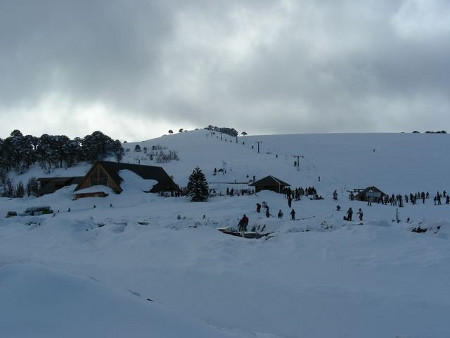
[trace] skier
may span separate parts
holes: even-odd
[[[291,215],[291,220],[295,220],[295,211],[293,208],[290,213]]]
[[[334,190],[333,195],[333,199],[336,200],[338,199],[337,190]]]
[[[256,203],[256,211],[259,213],[261,209],[261,204],[260,203]]]
[[[239,231],[247,231],[247,226],[249,222],[249,221],[248,217],[244,214],[240,221],[239,222]]]

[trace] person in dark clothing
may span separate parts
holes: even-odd
[[[280,220],[283,216],[283,212],[282,214],[281,208],[278,213],[278,218],[280,218]]]
[[[347,212],[347,216],[344,219],[347,221],[352,221],[352,219],[353,211],[351,207],[350,207]]]
[[[295,214],[296,214],[294,209],[292,209],[290,213],[291,215],[291,220],[295,220]]]
[[[266,217],[269,218],[270,216],[269,208],[267,205],[266,210]]]
[[[244,214],[240,221],[239,222],[239,231],[247,231],[247,228],[249,221],[248,217]]]
[[[256,211],[259,213],[261,210],[261,204],[260,203],[256,203]]]

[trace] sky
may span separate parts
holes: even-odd
[[[6,138],[15,129],[36,136],[46,134],[82,137],[97,130],[122,141],[140,141],[163,135],[170,130],[202,128],[211,124],[253,134],[369,132],[434,131],[450,129],[450,2],[446,0],[321,0],[245,0],[207,1],[91,0],[87,1],[53,0],[28,1],[20,0],[0,0],[0,138]]]

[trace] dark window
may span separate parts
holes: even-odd
[[[101,185],[107,186],[108,180],[108,178],[104,171],[100,168],[96,168],[90,177],[90,186]]]

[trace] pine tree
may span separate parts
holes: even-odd
[[[115,140],[113,146],[113,150],[115,158],[118,163],[122,161],[123,157],[125,152],[123,147],[122,146],[121,142],[119,140]]]
[[[25,194],[25,189],[23,184],[21,180],[17,185],[15,191],[15,197],[18,198],[23,198]]]
[[[191,197],[191,201],[197,202],[202,201],[206,201],[209,196],[209,188],[205,176],[199,167],[196,167],[192,173],[189,177],[189,181],[187,187],[187,194]]]
[[[38,196],[39,185],[38,184],[36,177],[31,177],[28,182],[26,187],[26,191],[28,196]]]

